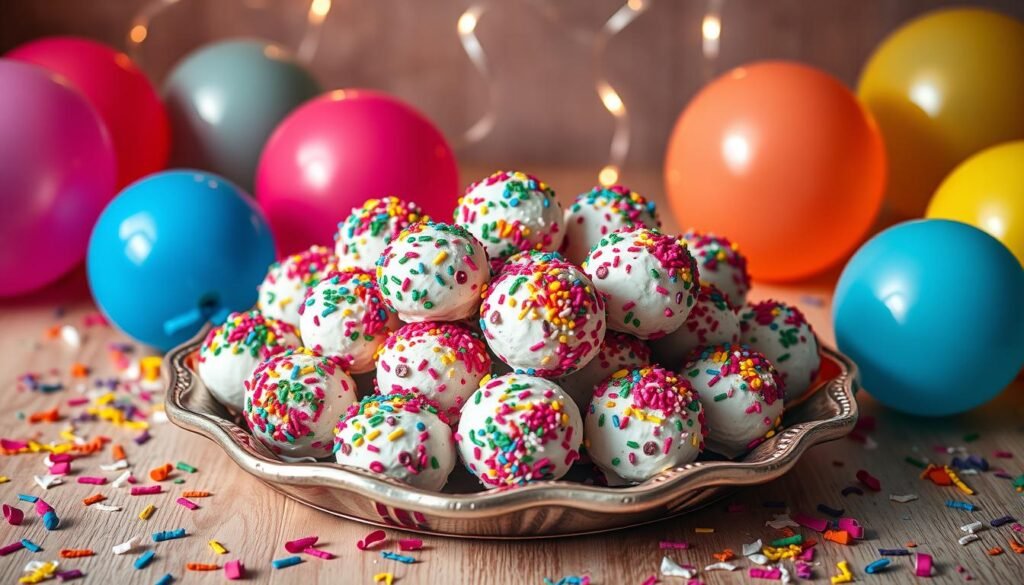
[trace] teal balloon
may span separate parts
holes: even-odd
[[[163,91],[172,129],[172,166],[202,169],[219,174],[251,192],[256,168],[262,148],[277,124],[299,105],[321,93],[321,88],[309,72],[284,49],[274,44],[252,40],[232,40],[204,46],[190,54],[174,68],[165,82]]]
[[[121,330],[139,341],[165,351],[191,338],[207,321],[220,322],[230,312],[250,309],[257,301],[257,288],[275,257],[275,246],[269,225],[254,199],[220,176],[193,170],[177,170],[152,174],[126,187],[103,211],[92,232],[87,253],[87,275],[93,296],[102,313]]]
[[[838,347],[857,363],[863,388],[880,402],[896,410],[922,416],[947,416],[967,411],[992,399],[1013,380],[1024,364],[1024,270],[1010,251],[996,239],[973,226],[953,221],[932,219],[903,223],[883,231],[864,244],[844,268],[834,293],[833,314]]]

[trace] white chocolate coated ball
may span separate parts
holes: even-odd
[[[689,315],[679,328],[665,336],[651,341],[650,345],[655,362],[675,371],[679,371],[687,357],[694,351],[709,346],[726,343],[731,344],[738,343],[740,327],[738,314],[721,292],[712,285],[706,283],[701,285],[697,300]]]
[[[643,196],[620,185],[608,187],[594,187],[591,191],[578,195],[572,205],[565,212],[565,235],[561,250],[568,260],[577,265],[582,264],[591,250],[604,237],[619,230],[638,226],[658,229],[662,226],[657,214],[655,204],[646,200]]]
[[[808,391],[817,376],[821,362],[818,343],[815,333],[798,308],[773,300],[768,300],[757,303],[751,303],[743,308],[740,315],[741,341],[765,355],[779,373],[787,401],[795,400]]]

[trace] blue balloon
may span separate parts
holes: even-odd
[[[104,210],[92,232],[87,253],[88,280],[96,302],[109,320],[135,339],[165,351],[192,337],[208,319],[218,323],[228,312],[246,310],[257,301],[257,288],[275,257],[275,246],[269,225],[253,199],[230,182],[214,174],[191,170],[177,170],[153,174],[125,188]]]
[[[944,416],[963,412],[989,401],[1011,382],[1024,363],[1024,270],[1008,249],[990,235],[970,225],[953,221],[932,219],[903,223],[885,230],[864,244],[846,265],[835,290],[833,314],[838,347],[858,364],[863,388],[884,405],[906,413],[927,416]]]

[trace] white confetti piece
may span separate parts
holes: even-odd
[[[762,539],[759,539],[754,542],[745,544],[742,545],[742,553],[744,557],[749,556],[760,553],[763,547]]]
[[[971,476],[979,475],[979,470],[972,468],[958,470],[958,475]]]
[[[69,325],[65,325],[60,328],[60,335],[63,341],[68,345],[72,347],[77,348],[81,346],[81,342],[82,340],[80,332],[73,326]]]
[[[897,494],[890,494],[889,498],[890,500],[899,503],[907,503],[918,499],[918,494],[905,494],[901,495]]]
[[[91,506],[98,510],[106,512],[114,512],[121,511],[122,507],[114,505],[109,505],[98,503]]]
[[[114,546],[112,549],[113,554],[118,555],[124,554],[131,551],[140,537],[136,536],[123,543]]]
[[[52,564],[55,571],[59,566],[59,562],[55,560],[47,562],[45,561],[33,560],[28,563],[25,567],[24,572],[34,572],[40,569],[45,565]]]
[[[781,563],[776,566],[780,570],[781,576],[780,578],[782,583],[785,585],[790,583],[792,579],[790,573],[786,567]]]
[[[169,420],[164,410],[154,410],[151,415],[150,422],[154,424],[163,424],[169,422]]]
[[[974,534],[984,529],[984,525],[981,521],[976,521],[971,523],[964,525],[960,527],[961,530],[970,534]]]
[[[122,459],[110,464],[101,464],[100,469],[104,471],[113,471],[127,469],[128,467],[128,463],[126,459]]]
[[[774,520],[766,521],[765,525],[776,530],[780,530],[787,527],[800,528],[800,525],[793,521],[788,514],[778,514],[774,516]]]
[[[47,474],[47,475],[33,477],[35,481],[42,489],[47,490],[51,487],[63,484],[64,482],[59,476]]]
[[[769,559],[764,555],[759,553],[757,554],[747,555],[747,559],[756,564],[761,565],[766,565],[769,563]]]
[[[663,575],[671,577],[680,577],[690,579],[697,575],[697,571],[695,568],[685,567],[679,565],[666,556],[662,560],[660,570]]]
[[[112,482],[112,486],[115,488],[121,488],[128,480],[131,476],[131,471],[125,471]]]
[[[966,545],[970,543],[975,541],[980,540],[980,537],[973,533],[970,533],[960,538],[958,541],[960,545]]]
[[[718,562],[706,566],[704,569],[706,571],[722,570],[727,571],[734,571],[740,568],[736,565],[731,563],[725,562]]]

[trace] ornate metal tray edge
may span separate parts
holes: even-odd
[[[706,504],[723,489],[768,482],[786,473],[810,446],[847,436],[856,423],[858,411],[854,396],[855,364],[839,352],[822,347],[823,362],[830,362],[836,374],[822,380],[794,405],[787,407],[784,429],[739,461],[701,461],[667,471],[635,487],[611,488],[564,481],[542,482],[512,489],[458,494],[421,491],[371,472],[331,463],[282,462],[256,441],[244,429],[210,409],[190,408],[190,393],[208,392],[189,365],[190,358],[198,349],[205,331],[168,353],[164,359],[169,378],[166,411],[173,424],[211,439],[242,469],[289,497],[328,513],[378,525],[394,525],[409,530],[456,536],[492,537],[496,538],[562,536],[624,528],[676,515]],[[523,517],[540,515],[539,523],[524,521],[491,526],[486,523],[518,514]],[[576,529],[564,524],[577,516],[586,516],[586,526]],[[559,520],[543,519],[553,513]]]

